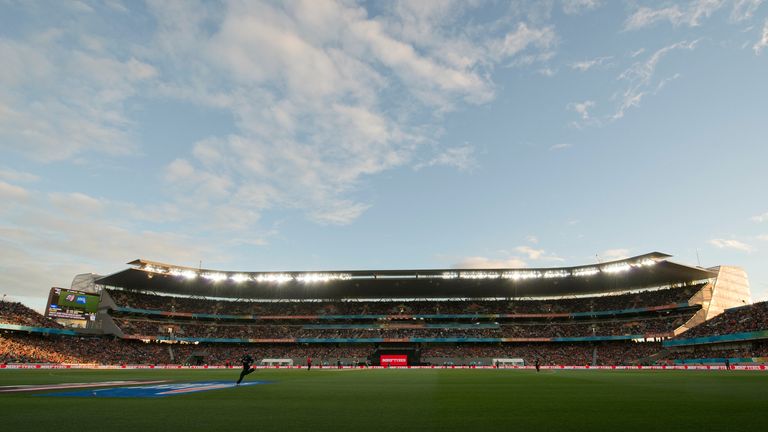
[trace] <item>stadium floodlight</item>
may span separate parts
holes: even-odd
[[[461,272],[459,275],[460,278],[469,279],[493,279],[500,278],[501,274],[497,272],[488,272],[475,271],[471,272]]]
[[[631,265],[625,262],[621,262],[623,263],[618,263],[606,265],[601,267],[601,271],[605,273],[617,273],[627,271],[633,267]]]
[[[183,277],[187,279],[193,279],[197,277],[197,273],[191,270],[187,269],[172,268],[168,270],[168,274],[170,274],[174,276],[178,276]]]
[[[166,273],[167,269],[151,265],[144,265],[141,269],[148,272],[157,273]]]
[[[600,273],[600,269],[596,267],[589,267],[585,268],[578,268],[573,270],[572,275],[578,277],[582,277],[591,276]]]
[[[348,280],[352,278],[350,274],[322,273],[303,273],[305,274],[300,274],[295,277],[297,281],[306,283],[323,282],[327,282],[333,280]]]
[[[443,272],[440,277],[443,279],[455,279],[459,277],[458,273],[454,272]]]
[[[258,282],[283,283],[288,282],[294,279],[293,275],[287,274],[260,274],[254,279]]]
[[[645,258],[634,263],[634,266],[638,267],[651,266],[656,264],[658,263],[654,260],[649,258]]]
[[[228,277],[226,274],[217,272],[208,272],[206,273],[202,273],[201,276],[202,278],[210,280],[215,282],[219,282],[227,279]]]
[[[234,282],[239,283],[246,282],[252,280],[250,276],[246,274],[239,273],[237,274],[231,275],[229,278]]]
[[[511,271],[502,273],[502,278],[507,279],[517,280],[530,279],[540,278],[543,276],[541,272],[535,271],[523,271],[520,270],[516,271]]]
[[[544,273],[543,277],[546,278],[560,278],[570,276],[570,272],[566,270],[549,270]]]

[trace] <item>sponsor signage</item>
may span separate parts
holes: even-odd
[[[407,366],[408,362],[407,355],[380,355],[380,364],[383,366]]]

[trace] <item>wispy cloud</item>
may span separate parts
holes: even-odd
[[[563,11],[567,14],[578,14],[590,10],[597,8],[603,4],[603,0],[562,0],[562,7]]]
[[[763,241],[768,241],[768,234],[757,235],[757,239]]]
[[[563,261],[565,260],[554,254],[550,253],[543,249],[537,249],[526,245],[515,247],[515,251],[527,257],[528,259],[536,261],[538,260],[547,261]]]
[[[595,102],[591,100],[586,100],[586,101],[568,104],[567,108],[577,113],[581,118],[581,119],[585,121],[590,120],[590,110],[595,106]]]
[[[643,98],[649,94],[657,93],[662,87],[671,80],[680,76],[678,74],[658,80],[655,76],[657,67],[662,58],[676,50],[694,50],[699,40],[690,42],[683,41],[661,48],[648,57],[646,60],[637,62],[621,73],[617,79],[622,82],[626,82],[627,86],[623,91],[615,95],[619,102],[618,108],[612,116],[612,120],[621,119],[629,108],[639,106]]]
[[[515,268],[528,267],[530,261],[555,262],[561,262],[565,260],[553,253],[540,248],[536,248],[529,245],[522,245],[514,248],[513,252],[505,251],[501,251],[507,257],[491,258],[483,256],[473,256],[462,258],[451,267],[456,268],[475,268],[479,269],[486,268]],[[538,244],[538,238],[535,236],[529,236],[525,239],[532,245]]]
[[[639,7],[625,22],[625,30],[637,30],[651,25],[661,21],[667,21],[676,26],[685,25],[693,27],[701,24],[702,19],[707,18],[726,3],[724,0],[692,0],[685,6],[677,5],[655,9],[647,7]]]
[[[17,182],[21,182],[26,183],[38,181],[40,177],[38,175],[26,172],[16,170],[8,168],[0,168],[0,179]]]
[[[765,0],[734,0],[733,5],[732,11],[730,16],[731,20],[736,21],[741,21],[748,20],[752,18],[755,12],[761,5]]]
[[[455,168],[461,171],[469,171],[473,169],[477,166],[477,162],[474,156],[475,150],[474,146],[468,144],[463,146],[448,148],[444,150],[441,154],[437,155],[432,159],[428,161],[418,163],[414,165],[414,169],[419,170],[428,167],[439,166],[443,166]]]
[[[16,200],[25,198],[29,195],[28,191],[24,188],[20,186],[0,181],[0,197],[4,199],[12,200]],[[8,201],[3,205],[9,205]]]
[[[765,47],[768,47],[768,19],[766,19],[762,31],[761,38],[753,45],[753,49],[756,55],[759,55]]]
[[[603,57],[598,57],[593,59],[576,62],[572,63],[569,65],[572,69],[580,71],[585,72],[593,68],[603,66],[614,57],[608,56]]]
[[[556,41],[555,29],[522,22],[506,25],[510,28],[501,36],[469,31],[457,31],[452,24],[468,7],[464,2],[419,4],[398,1],[373,18],[361,7],[341,2],[295,2],[278,6],[262,3],[240,4],[221,12],[221,24],[211,28],[170,25],[178,21],[193,21],[200,14],[190,6],[154,5],[166,31],[159,36],[169,55],[190,52],[183,60],[185,70],[218,71],[221,76],[232,78],[223,89],[216,81],[208,84],[205,77],[195,77],[195,84],[204,83],[203,92],[196,91],[198,100],[230,110],[240,130],[228,137],[214,137],[197,144],[193,154],[170,163],[168,181],[181,192],[193,192],[208,207],[227,208],[226,214],[242,214],[238,221],[257,220],[264,210],[289,207],[302,210],[310,219],[323,223],[345,224],[353,221],[372,204],[350,198],[361,179],[396,167],[409,166],[419,169],[441,165],[470,171],[476,164],[472,145],[447,148],[434,139],[437,122],[428,121],[432,112],[443,113],[461,104],[483,104],[493,99],[495,91],[489,72],[497,64],[550,48]],[[182,98],[191,93],[185,87],[170,93]],[[201,59],[196,55],[200,48],[211,55]],[[226,95],[200,99],[199,93]],[[382,110],[385,101],[395,105]]]
[[[711,239],[708,243],[718,248],[725,249],[730,249],[750,253],[754,251],[754,247],[741,241],[733,239]]]
[[[82,193],[43,193],[39,191],[14,188],[11,193],[25,195],[26,199],[13,201],[13,205],[0,206],[0,285],[8,295],[43,298],[51,286],[66,286],[74,274],[96,271],[117,271],[114,266],[133,258],[143,257],[192,265],[201,259],[226,259],[227,254],[225,238],[214,242],[203,242],[178,233],[142,228],[134,222],[125,205]],[[0,196],[5,189],[0,181]]]
[[[552,145],[549,149],[550,151],[554,151],[563,150],[573,147],[573,145],[569,143],[557,143],[559,144]]]
[[[116,50],[96,51],[71,47],[68,42],[76,30],[63,28],[47,31],[25,40],[0,39],[0,57],[4,59],[4,66],[0,74],[0,86],[13,91],[0,91],[0,147],[6,151],[23,154],[34,159],[46,161],[66,159],[88,151],[112,154],[128,154],[136,148],[133,125],[126,115],[125,102],[139,92],[157,75],[154,67],[130,55]]]
[[[750,219],[754,222],[756,222],[760,223],[768,221],[768,212],[765,212],[765,213],[751,217]]]

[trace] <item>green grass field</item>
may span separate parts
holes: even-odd
[[[373,431],[510,431],[514,430],[585,431],[603,430],[618,431],[759,431],[768,428],[768,376],[765,372],[659,371],[561,371],[481,370],[289,370],[265,370],[249,375],[246,380],[268,380],[270,384],[219,390],[161,398],[59,398],[37,397],[32,393],[16,394],[0,393],[0,426],[5,431],[201,431],[287,431],[291,430],[334,431],[368,430]],[[54,370],[4,371],[0,372],[0,386],[76,382],[165,379],[179,382],[233,380],[237,378],[238,370],[146,370],[124,371]]]

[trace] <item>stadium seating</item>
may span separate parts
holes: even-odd
[[[668,335],[687,321],[699,308],[687,302],[703,285],[695,285],[638,293],[565,299],[535,300],[380,301],[270,302],[231,301],[153,295],[111,289],[106,291],[117,306],[110,311],[111,318],[128,338],[38,335],[21,332],[7,332],[0,336],[0,362],[77,362],[111,364],[161,364],[180,363],[233,364],[246,351],[258,358],[292,358],[298,361],[309,356],[331,364],[340,359],[362,361],[372,354],[380,342],[336,343],[303,343],[300,339],[370,339],[405,340],[409,338],[452,339],[476,338],[508,341],[504,343],[410,343],[411,347],[420,351],[421,358],[437,364],[495,358],[521,358],[530,363],[537,359],[543,364],[589,364],[596,360],[598,364],[633,364],[648,360],[662,349],[657,342],[638,343],[630,340],[645,335]],[[41,327],[61,327],[33,311],[17,306],[7,306],[6,320]],[[185,339],[211,339],[225,339],[231,343],[184,343]],[[582,338],[586,342],[540,342],[535,339]],[[621,341],[598,341],[594,338],[626,337]],[[262,342],[246,344],[236,342],[256,339]],[[271,340],[301,341],[286,343],[267,342]],[[179,343],[149,342],[158,339]]]
[[[289,301],[279,302],[227,301],[157,295],[111,289],[106,290],[118,306],[168,312],[240,315],[334,315],[467,314],[534,314],[621,310],[656,306],[687,302],[703,285],[693,285],[685,287],[626,294],[580,298],[572,298],[545,300],[479,300],[431,301],[383,301],[293,302]]]
[[[36,327],[60,328],[64,327],[54,321],[43,316],[31,309],[21,303],[15,302],[0,301],[0,323]]]
[[[679,338],[692,338],[706,336],[712,336],[755,331],[768,330],[768,302],[761,302],[750,305],[727,310],[722,314],[682,334]]]

